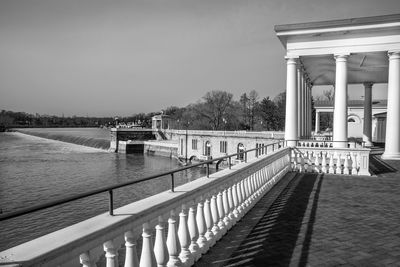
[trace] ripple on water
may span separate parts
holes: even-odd
[[[5,212],[11,211],[63,197],[84,192],[107,185],[115,184],[170,170],[179,167],[176,161],[169,158],[132,154],[127,155],[123,154],[107,153],[103,150],[25,135],[20,133],[0,133],[0,208]],[[1,223],[0,232],[0,251],[83,220],[107,211],[108,205],[108,195],[105,193],[14,219]],[[114,193],[115,206],[118,207],[165,190],[169,189],[169,179],[158,179],[152,182],[119,189]],[[204,175],[204,169],[194,169],[176,175],[177,183],[187,182]]]

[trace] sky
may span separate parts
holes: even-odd
[[[196,0],[42,0],[0,0],[0,109],[52,115],[79,116],[127,116],[137,113],[157,112],[170,106],[182,107],[200,100],[210,90],[223,90],[232,93],[237,100],[242,93],[256,90],[262,98],[268,96],[272,98],[286,89],[286,64],[284,59],[285,51],[274,31],[273,25],[400,13],[400,0]],[[373,97],[377,99],[385,97],[386,85],[374,86]],[[350,97],[358,100],[362,94],[361,90],[349,88]],[[312,93],[316,96],[325,88],[315,88]]]

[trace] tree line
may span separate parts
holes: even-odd
[[[263,130],[274,131],[284,130],[286,93],[279,93],[274,99],[267,97],[260,99],[259,94],[254,90],[242,94],[238,100],[234,100],[233,94],[225,91],[215,90],[206,93],[201,99],[196,102],[185,107],[180,107],[172,106],[162,110],[162,113],[170,116],[170,128],[177,129],[218,130],[242,130],[259,131]],[[116,117],[94,117],[74,116],[70,117],[33,114],[22,112],[17,112],[2,110],[0,114],[0,125],[10,127],[89,127],[112,126],[116,123]],[[151,128],[151,118],[161,112],[151,112],[149,113],[139,113],[124,117],[118,117],[118,121],[124,123],[132,122],[143,127]]]
[[[263,130],[274,131],[283,130],[285,117],[286,93],[281,93],[273,99],[266,97],[260,100],[259,94],[254,90],[242,94],[237,102],[231,93],[224,91],[215,90],[206,93],[202,99],[195,103],[182,108],[173,106],[163,110],[164,114],[169,115],[171,119],[171,128],[179,129],[230,130],[242,130],[259,131]]]

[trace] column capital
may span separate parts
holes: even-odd
[[[343,53],[339,54],[334,54],[334,57],[336,61],[347,61],[347,60],[350,55],[350,53]]]
[[[294,65],[298,64],[299,59],[298,55],[297,57],[293,56],[285,56],[285,61],[286,59],[287,64],[296,64]]]
[[[363,84],[365,88],[372,88],[373,84],[375,83],[372,82],[364,82]]]
[[[400,59],[400,50],[394,50],[392,51],[388,51],[388,54],[389,60],[394,59]]]

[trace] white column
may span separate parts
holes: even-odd
[[[301,113],[302,122],[301,125],[301,137],[303,137],[303,139],[306,135],[306,89],[305,85],[306,81],[304,76],[302,76],[302,81],[301,90],[302,94],[301,96],[302,100]]]
[[[298,129],[298,137],[300,138],[302,135],[302,120],[303,122],[301,115],[302,117],[301,109],[302,111],[302,72],[300,66],[297,70],[297,88],[298,92],[297,99],[297,105],[298,110],[297,115]]]
[[[312,86],[310,80],[308,80],[309,99],[310,103],[309,112],[309,134],[311,137],[312,129]]]
[[[318,111],[316,111],[315,127],[315,133],[318,133],[320,130],[320,112]]]
[[[306,116],[305,123],[305,136],[308,138],[306,139],[310,139],[310,132],[309,128],[310,122],[310,94],[308,84],[306,78],[305,81],[305,85],[304,83],[306,96],[306,101],[305,118]]]
[[[310,140],[311,137],[311,103],[311,93],[309,83],[310,82],[306,81],[307,99],[307,135]]]
[[[400,160],[400,93],[400,51],[389,51],[389,64],[388,87],[388,94],[387,115],[386,132],[386,136],[385,151],[381,158],[385,159]]]
[[[363,133],[363,138],[364,144],[367,148],[372,146],[372,89],[373,83],[367,82],[365,83],[364,84],[364,112]]]
[[[286,108],[285,131],[285,140],[287,140],[287,146],[295,146],[298,139],[297,132],[297,72],[297,58],[286,58],[287,62],[287,76],[286,99]]]
[[[334,116],[333,135],[334,147],[347,147],[347,138],[348,133],[347,124],[347,59],[349,55],[345,55],[335,55],[336,65],[335,88]]]

